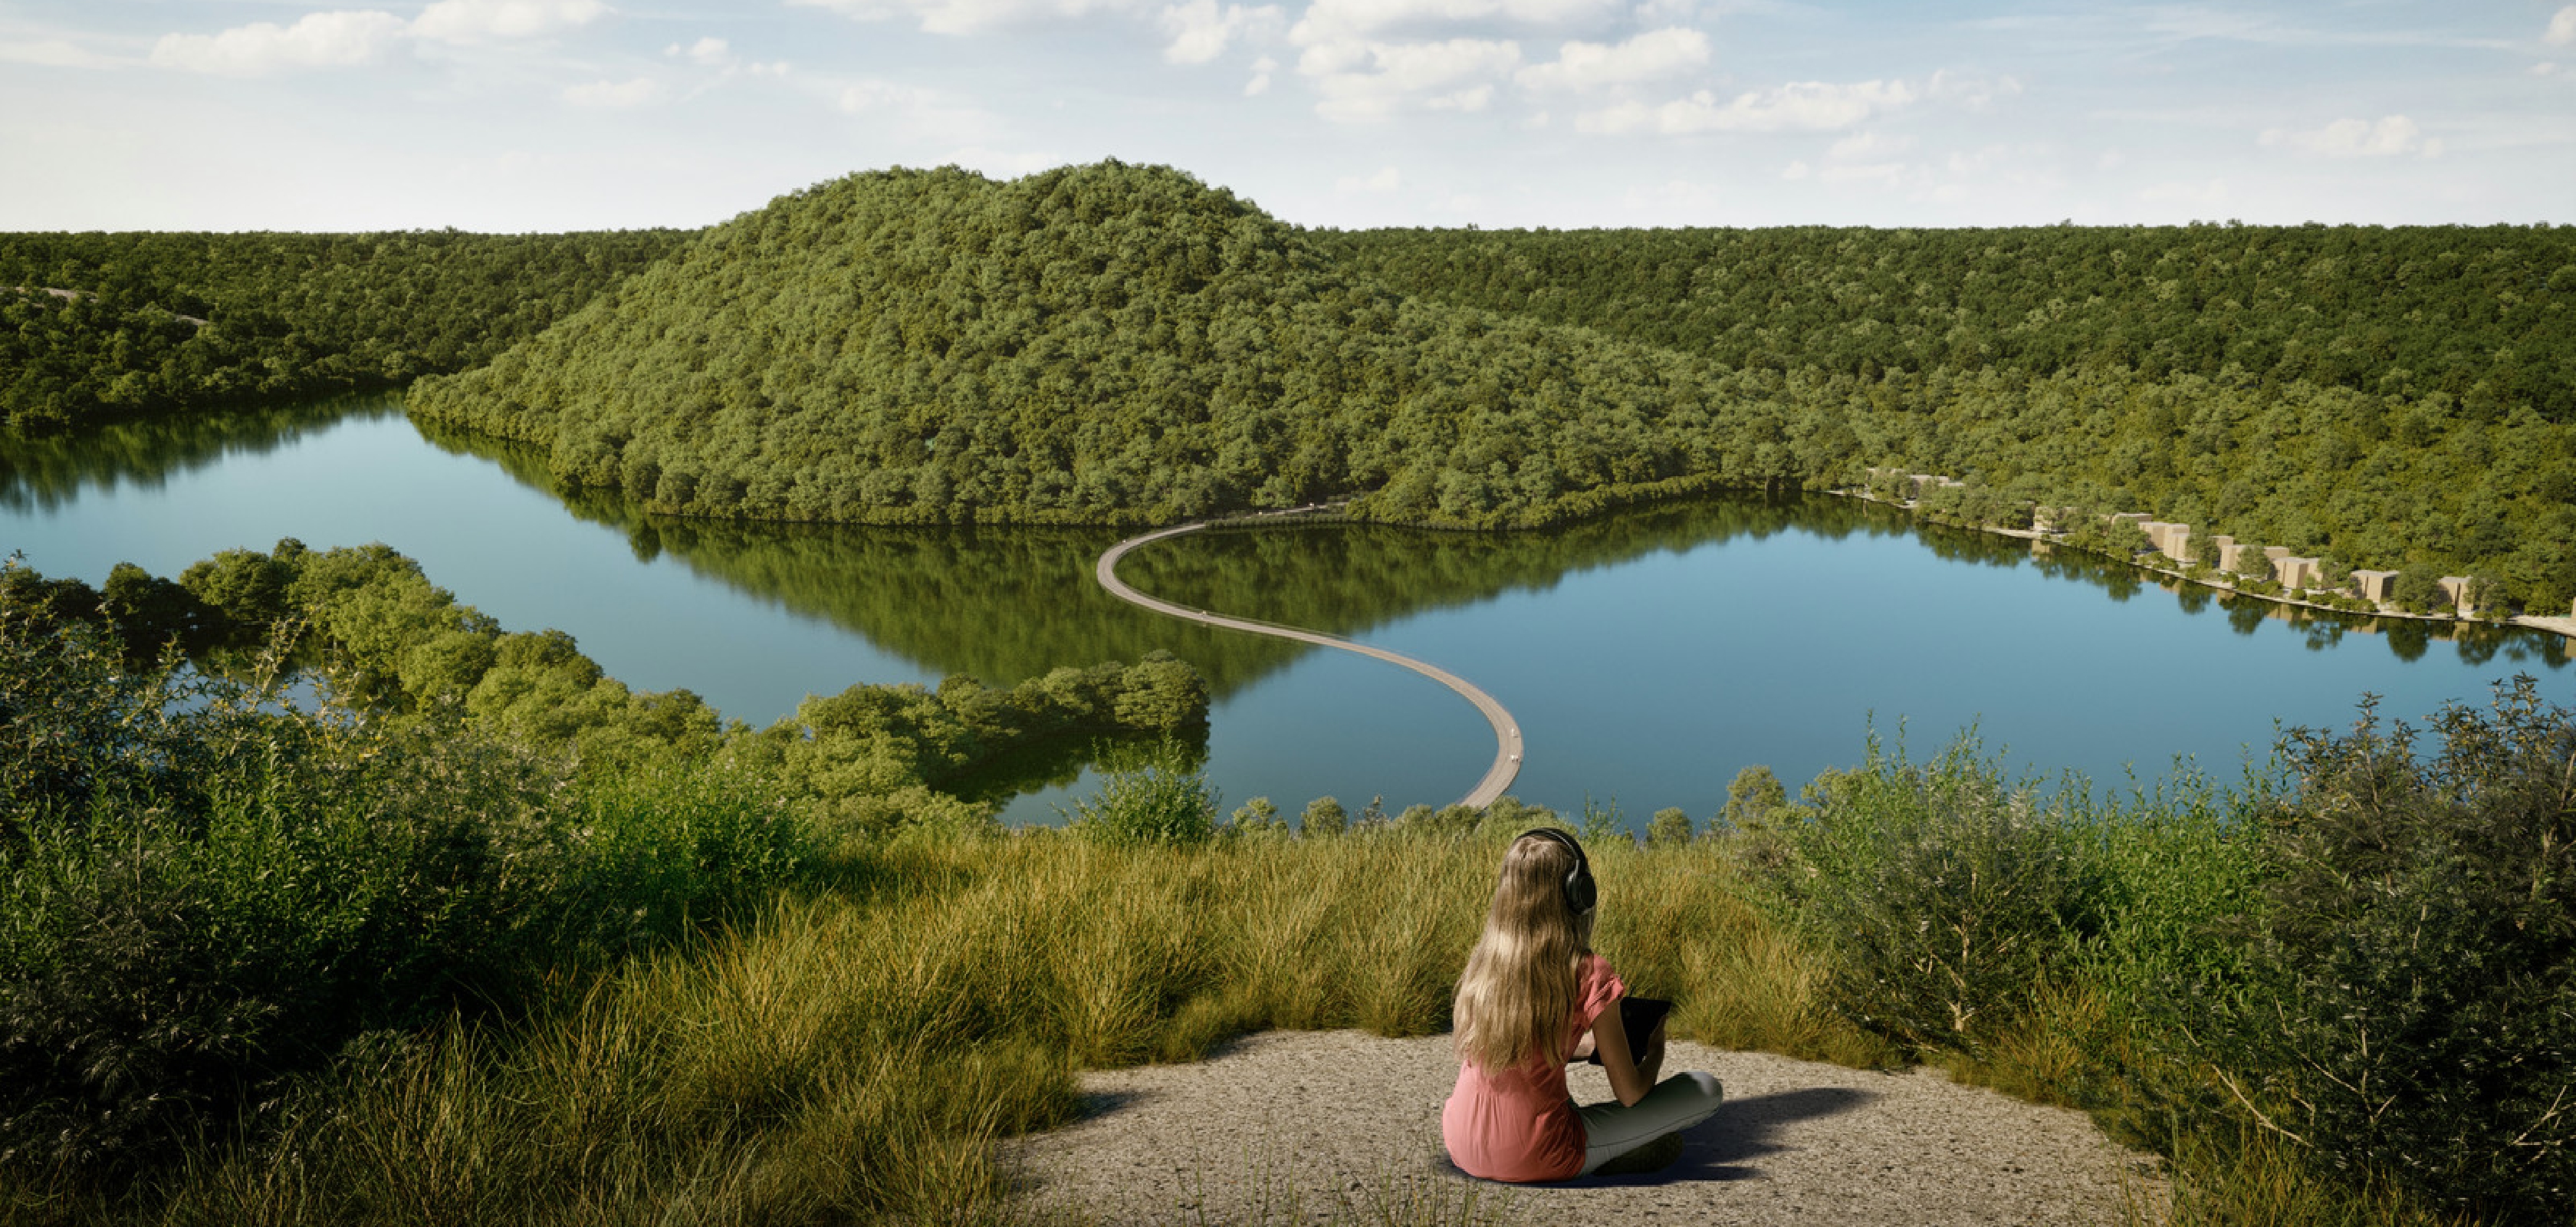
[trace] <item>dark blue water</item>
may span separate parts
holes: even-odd
[[[1476,680],[1515,712],[1528,740],[1519,796],[1565,809],[1613,801],[1634,821],[1672,804],[1705,819],[1740,766],[1768,764],[1793,788],[1825,767],[1858,761],[1870,725],[1924,757],[1972,726],[1988,747],[2029,771],[2154,782],[2184,762],[2227,779],[2268,754],[2279,726],[2347,724],[2364,691],[2383,695],[2383,713],[2420,718],[2447,701],[2483,703],[2495,680],[2530,671],[2555,702],[2576,702],[2563,639],[2525,631],[2429,640],[2422,625],[2291,621],[2137,583],[2133,573],[2076,559],[2036,560],[2014,541],[1923,531],[1885,511],[1821,498],[1782,503],[1743,499],[1647,509],[1546,537],[1491,537],[1326,527],[1170,541],[1129,563],[1130,580],[1184,601],[1327,628],[1433,661]],[[1464,701],[1411,674],[1348,655],[1191,631],[1109,602],[1091,585],[1087,561],[1115,533],[880,530],[661,522],[613,505],[558,498],[528,455],[452,439],[434,443],[382,399],[179,427],[133,427],[68,440],[0,445],[0,543],[43,572],[97,581],[120,559],[169,576],[215,551],[297,537],[315,548],[382,541],[419,559],[433,580],[515,629],[564,628],[612,674],[642,689],[692,688],[730,716],[761,725],[853,682],[926,682],[963,671],[994,681],[1166,647],[1199,664],[1216,686],[1208,771],[1230,805],[1263,794],[1291,813],[1315,796],[1443,804],[1464,792],[1493,753],[1489,730]],[[1088,780],[1024,794],[1006,812],[1012,820],[1046,820]]]

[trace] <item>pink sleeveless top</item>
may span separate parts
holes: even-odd
[[[1581,1173],[1586,1153],[1586,1135],[1568,1092],[1564,1063],[1542,1053],[1511,1069],[1493,1072],[1465,1060],[1442,1115],[1444,1142],[1453,1163],[1469,1174],[1498,1181],[1533,1182],[1568,1179]],[[1578,1008],[1569,1022],[1561,1051],[1568,1052],[1601,1011],[1624,995],[1625,985],[1600,955],[1585,958],[1578,979]]]

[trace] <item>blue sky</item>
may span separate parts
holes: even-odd
[[[2511,0],[2112,5],[2051,3],[1774,4],[1755,0],[710,0],[446,0],[322,6],[278,0],[0,0],[0,229],[458,229],[514,231],[710,224],[817,181],[884,166],[960,164],[997,176],[1105,158],[1174,164],[1307,226],[1985,225],[2216,221],[2396,223],[2576,222],[2576,3]]]

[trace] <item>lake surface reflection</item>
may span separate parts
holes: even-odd
[[[2494,680],[2531,671],[2554,701],[2570,702],[2565,641],[2547,635],[2301,615],[2192,588],[2169,593],[2128,568],[1976,533],[1920,527],[1886,509],[1829,498],[1728,497],[1639,509],[1552,533],[1496,536],[1326,525],[1192,535],[1132,554],[1124,574],[1141,588],[1190,604],[1330,631],[1418,656],[1471,677],[1514,710],[1529,741],[1519,796],[1565,809],[1614,798],[1633,821],[1670,804],[1707,817],[1739,766],[1764,762],[1795,784],[1858,758],[1870,723],[1924,757],[1967,726],[2027,768],[2156,780],[2182,756],[2225,778],[2267,752],[2280,725],[2343,725],[2364,691],[2382,694],[2385,713],[2420,718],[2446,701],[2483,702]],[[687,521],[647,516],[614,496],[557,493],[533,451],[415,427],[388,397],[0,443],[0,543],[42,571],[97,581],[120,559],[168,575],[217,550],[296,537],[317,548],[381,540],[420,559],[432,578],[515,629],[558,626],[630,685],[695,689],[731,717],[766,724],[805,696],[862,681],[935,681],[958,672],[1005,684],[1052,667],[1172,650],[1205,672],[1216,694],[1208,771],[1231,803],[1264,794],[1292,812],[1313,796],[1443,804],[1467,788],[1492,753],[1486,726],[1464,702],[1414,675],[1354,657],[1162,620],[1108,598],[1090,580],[1091,559],[1120,534],[1109,530],[906,530]],[[1086,781],[1057,780],[1011,802],[1012,820],[1045,820]]]

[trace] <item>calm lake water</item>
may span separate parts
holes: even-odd
[[[1870,727],[1924,759],[1967,729],[2022,770],[2152,786],[2185,762],[2224,780],[2267,757],[2279,727],[2347,725],[2364,691],[2383,696],[2382,713],[2420,719],[2447,701],[2483,703],[2497,680],[2528,671],[2554,702],[2576,702],[2564,639],[2531,632],[2444,633],[2420,623],[2288,618],[2268,604],[2229,608],[2201,589],[2167,592],[2126,569],[2078,557],[2037,558],[2019,541],[1919,527],[1884,509],[1828,498],[1729,497],[1642,509],[1552,533],[1493,536],[1328,525],[1190,536],[1132,555],[1122,574],[1142,588],[1185,603],[1331,631],[1434,661],[1485,686],[1522,721],[1529,757],[1514,793],[1565,810],[1614,801],[1633,822],[1674,804],[1705,819],[1740,766],[1767,763],[1791,786],[1861,757]],[[1187,627],[1114,602],[1091,582],[1091,559],[1120,534],[1107,530],[900,530],[695,522],[646,517],[614,498],[557,495],[533,452],[419,429],[390,397],[361,399],[0,445],[0,545],[44,573],[100,581],[118,560],[169,576],[215,551],[296,537],[317,548],[381,541],[419,559],[432,580],[514,629],[559,628],[630,686],[693,689],[730,716],[761,725],[853,682],[935,682],[961,672],[1004,685],[1050,668],[1171,649],[1207,674],[1215,694],[1207,770],[1229,805],[1262,794],[1292,813],[1314,796],[1444,804],[1466,791],[1493,754],[1490,730],[1463,700],[1414,675],[1348,654]],[[1004,812],[1011,821],[1048,821],[1092,781],[1030,781]]]

